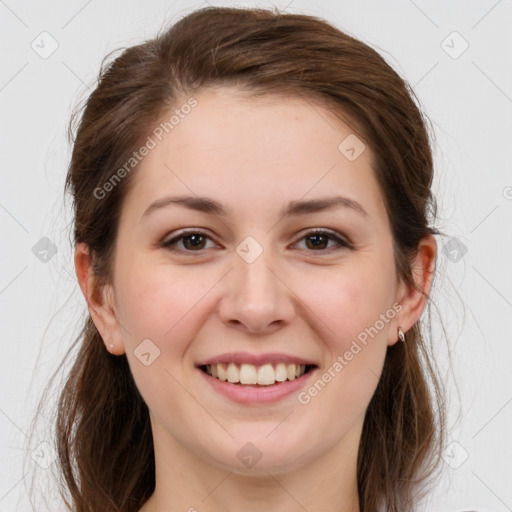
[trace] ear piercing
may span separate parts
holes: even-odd
[[[405,342],[405,336],[401,328],[402,327],[398,327],[398,337],[400,341]]]

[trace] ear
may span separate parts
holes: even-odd
[[[103,340],[108,351],[116,355],[120,355],[125,352],[121,329],[115,310],[115,303],[113,289],[111,285],[107,285],[99,286],[92,267],[92,261],[88,246],[84,243],[78,243],[76,246],[74,259],[77,278],[82,292],[86,300],[91,317]]]
[[[429,234],[421,239],[418,245],[418,249],[414,260],[411,264],[411,269],[412,275],[415,285],[409,285],[401,281],[398,287],[396,300],[401,304],[402,308],[396,318],[396,329],[391,334],[388,345],[392,345],[398,341],[398,334],[397,330],[399,326],[405,334],[419,319],[426,305],[428,296],[431,290],[435,269],[437,254],[437,243],[434,235]]]

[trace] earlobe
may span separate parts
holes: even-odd
[[[420,240],[417,252],[413,262],[411,262],[411,273],[415,284],[409,284],[402,282],[398,289],[398,295],[397,299],[403,307],[397,320],[397,325],[399,325],[404,333],[411,329],[421,316],[426,305],[431,289],[435,270],[437,254],[437,243],[434,235],[427,235]]]
[[[99,286],[92,267],[92,261],[88,246],[83,243],[76,244],[74,260],[75,262],[75,270],[80,288],[88,306],[89,314],[109,351],[113,353],[120,354],[124,352],[124,345],[120,331],[114,306],[113,293],[112,287],[108,284]]]

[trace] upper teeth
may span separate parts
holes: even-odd
[[[251,364],[242,364],[240,368],[234,363],[230,362],[226,368],[224,364],[220,364],[206,365],[206,372],[216,378],[222,381],[227,381],[231,383],[249,384],[270,385],[287,380],[293,380],[297,377],[302,376],[305,372],[306,366],[298,364],[290,364],[278,363],[275,367],[271,364],[265,364],[258,367]]]

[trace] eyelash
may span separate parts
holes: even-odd
[[[304,234],[298,241],[300,241],[306,238],[317,235],[324,236],[331,240],[333,240],[338,244],[338,248],[329,248],[318,250],[310,250],[310,252],[316,252],[320,253],[335,250],[339,250],[343,248],[352,249],[352,245],[347,241],[340,237],[333,231],[325,229],[314,229]],[[207,249],[200,249],[196,251],[184,249],[177,249],[175,246],[179,241],[191,235],[201,235],[208,239],[212,239],[207,233],[199,229],[191,229],[182,232],[171,239],[165,240],[161,243],[161,247],[175,252],[196,253],[200,253]]]

